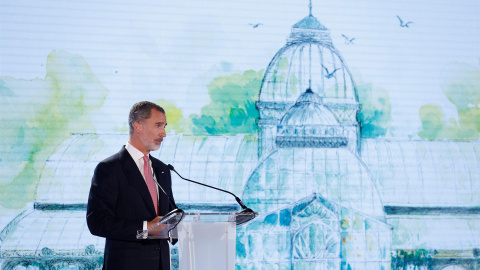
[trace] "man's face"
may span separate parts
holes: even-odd
[[[166,137],[165,127],[167,123],[165,114],[153,108],[151,112],[151,117],[140,123],[141,127],[141,132],[140,130],[139,138],[146,150],[150,151],[154,151],[159,149],[164,137]]]

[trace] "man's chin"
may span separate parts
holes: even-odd
[[[149,149],[150,148],[149,150],[151,151],[155,151],[159,149],[161,145],[161,141],[160,143],[155,143],[151,145],[150,145]]]

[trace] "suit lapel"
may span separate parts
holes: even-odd
[[[123,169],[129,183],[135,188],[142,198],[150,213],[155,214],[155,210],[148,188],[142,175],[139,170],[135,162],[124,146],[120,152],[120,157],[123,163]]]

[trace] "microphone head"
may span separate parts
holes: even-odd
[[[255,213],[252,209],[248,208],[246,208],[242,210],[241,209],[240,213]]]
[[[174,167],[170,164],[168,164],[167,167],[169,170],[174,171]]]
[[[258,216],[258,213],[255,213],[252,209],[248,208],[246,208],[241,211],[236,213],[236,225],[239,226],[251,220],[252,220]]]

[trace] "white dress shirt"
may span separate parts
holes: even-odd
[[[146,183],[146,181],[143,168],[144,166],[144,162],[143,158],[144,154],[139,150],[137,149],[128,142],[127,142],[125,146],[126,150],[130,154],[138,168]],[[143,230],[147,230],[147,221],[143,221]],[[150,167],[152,172],[153,172],[153,169],[151,160],[149,158]],[[158,184],[155,174],[153,173],[153,177],[156,183],[157,182]],[[157,201],[159,195],[158,190],[158,186],[156,186],[157,190]]]

